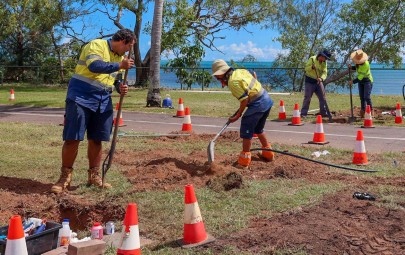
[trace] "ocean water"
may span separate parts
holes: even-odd
[[[371,70],[374,80],[372,94],[389,95],[402,95],[405,82],[405,63],[401,69],[392,69],[379,64],[371,64]],[[270,77],[278,80],[287,77],[284,72],[292,71],[292,69],[271,69],[272,62],[236,62],[240,67],[256,72],[259,80],[266,85],[271,86],[272,84]],[[177,80],[175,73],[169,71],[164,67],[168,60],[161,60],[161,71],[160,75],[161,87],[173,89],[186,89],[186,86],[181,87],[181,85]],[[285,79],[283,87],[272,88],[271,90],[275,92],[291,92],[293,83]],[[350,92],[348,88],[338,88],[332,84],[327,84],[327,90],[345,94]],[[212,61],[202,61],[200,64],[200,68],[211,73],[211,67]],[[220,83],[214,79],[213,79],[208,88],[221,88]],[[128,80],[135,80],[135,69],[131,69],[128,74]],[[194,84],[190,87],[193,89],[202,89],[200,84]],[[353,85],[353,93],[358,93],[357,89],[357,85]],[[329,68],[329,74],[335,70]],[[352,72],[352,77],[355,78],[356,74]]]

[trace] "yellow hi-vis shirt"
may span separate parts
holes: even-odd
[[[356,71],[358,75],[357,78],[360,82],[365,78],[367,78],[372,82],[373,82],[373,78],[371,73],[369,61],[364,61],[366,62],[361,65],[356,65]]]
[[[321,63],[317,60],[316,56],[311,56],[308,60],[305,66],[305,75],[311,78],[316,79],[317,79],[317,75],[324,80],[326,79],[327,75],[327,62],[325,61],[322,63]],[[312,69],[312,64],[314,63],[316,69]]]
[[[97,60],[101,60],[105,62],[121,62],[124,57],[118,55],[111,51],[107,40],[97,39],[92,41],[83,47],[78,63],[75,69],[75,73],[74,78],[84,81],[94,86],[101,87],[113,87],[114,81],[118,73],[118,71],[109,74],[103,73],[94,73],[89,70],[88,67],[93,61]]]
[[[255,99],[263,93],[263,89],[261,83],[252,76],[250,72],[245,69],[238,69],[234,70],[228,81],[228,86],[233,96],[237,98],[240,102],[244,100],[249,97],[250,102]]]

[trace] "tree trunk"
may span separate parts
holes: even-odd
[[[150,61],[149,80],[150,80],[148,93],[147,96],[147,107],[161,107],[160,82],[160,61],[161,45],[162,23],[163,8],[164,0],[156,0],[155,2],[153,23],[152,26],[152,37],[151,42]]]

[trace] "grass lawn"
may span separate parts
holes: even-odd
[[[374,206],[394,210],[403,210],[405,188],[395,184],[393,180],[405,179],[404,157],[402,153],[381,153],[371,155],[373,167],[382,171],[370,174],[339,171],[330,167],[325,170],[333,177],[318,181],[314,181],[307,178],[292,178],[252,179],[246,180],[244,188],[227,191],[216,191],[204,186],[196,188],[196,193],[206,226],[210,233],[217,237],[225,237],[246,228],[253,218],[269,219],[280,213],[292,212],[291,214],[302,211],[302,208],[314,208],[319,205],[324,197],[349,189],[356,189],[359,181],[365,182],[379,198]],[[183,186],[169,191],[155,190],[132,192],[133,186],[126,176],[129,165],[114,162],[108,176],[108,180],[115,187],[110,190],[100,190],[80,185],[72,194],[75,198],[90,201],[115,201],[124,208],[128,202],[137,201],[141,235],[156,241],[155,245],[142,248],[142,254],[182,255],[191,254],[258,254],[253,252],[239,251],[233,244],[218,253],[213,249],[179,249],[172,241],[182,237],[183,194]],[[59,175],[62,127],[57,126],[17,123],[0,123],[0,178],[10,177],[31,180],[46,184],[54,183]],[[67,88],[57,87],[24,86],[17,84],[0,86],[0,104],[9,104],[45,107],[63,107]],[[176,108],[178,98],[183,98],[186,107],[190,107],[192,114],[206,116],[225,117],[231,115],[238,106],[238,102],[228,93],[193,93],[185,91],[161,91],[162,97],[169,93]],[[172,152],[181,153],[187,158],[198,160],[198,155],[205,153],[207,142],[177,143],[166,140],[158,141],[148,138],[138,137],[135,141],[131,139],[120,139],[118,153],[124,155],[146,155],[150,152]],[[145,108],[147,90],[132,89],[124,101],[123,109],[127,111],[162,112],[159,108]],[[87,176],[86,141],[79,146],[79,153],[75,165],[74,179],[76,183],[85,183]],[[349,95],[328,94],[329,109],[350,110]],[[399,96],[372,96],[375,107],[386,109],[395,109],[395,103],[404,100]],[[224,157],[228,155],[236,155],[239,150],[239,141],[226,141],[216,146],[216,155]],[[277,106],[280,99],[284,100],[287,111],[291,111],[294,103],[302,104],[302,93],[297,93],[290,95],[271,95]],[[341,164],[352,156],[352,151],[327,148],[334,155],[326,159],[329,163]],[[291,153],[309,157],[312,152],[310,148],[295,146],[278,145],[278,147]],[[299,247],[293,248],[277,248],[273,253],[262,254],[309,254]],[[16,101],[8,101],[9,91],[12,87],[15,92]],[[275,107],[270,118],[277,118],[279,107]],[[116,248],[108,247],[106,254],[116,254]],[[173,159],[175,166],[187,165],[180,160]],[[10,210],[4,202],[0,207],[0,211]],[[141,163],[134,163],[133,167],[142,170]],[[359,98],[354,96],[354,105],[359,106]],[[400,163],[399,167],[392,163],[396,158]],[[318,105],[315,95],[311,104]],[[113,100],[118,102],[118,96],[114,95]],[[78,234],[84,236],[88,234],[84,231]],[[1,225],[9,224],[5,221],[0,221]],[[162,167],[156,162],[156,168]],[[0,186],[0,192],[6,192]],[[121,223],[116,227],[120,229]]]

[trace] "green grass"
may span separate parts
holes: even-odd
[[[216,237],[225,236],[245,228],[253,217],[271,218],[275,213],[298,210],[303,207],[310,207],[319,203],[325,195],[335,193],[353,184],[336,181],[330,181],[323,183],[311,183],[302,179],[291,179],[275,178],[270,180],[248,181],[245,188],[223,192],[216,192],[207,188],[196,189],[196,193],[207,230]],[[101,190],[80,185],[74,193],[95,201],[107,198],[117,198],[124,208],[128,202],[137,202],[140,227],[143,233],[147,233],[146,237],[156,241],[155,246],[143,247],[142,254],[182,255],[190,254],[205,255],[217,253],[208,249],[185,250],[173,245],[173,241],[182,237],[183,203],[183,190],[179,189],[167,192],[158,191],[130,193],[131,186],[117,164],[113,164],[109,172],[108,181],[115,187],[110,190]],[[0,176],[30,179],[46,183],[54,183],[59,176],[62,127],[57,126],[22,123],[0,123]],[[66,89],[59,87],[12,86],[0,86],[0,104],[8,104],[53,107],[63,107]],[[162,96],[169,92],[176,107],[178,98],[183,98],[185,105],[192,109],[192,114],[221,117],[227,117],[238,107],[238,103],[230,94],[214,93],[192,93],[181,91],[162,91]],[[357,178],[371,178],[384,177],[405,178],[404,155],[400,153],[383,153],[369,155],[370,165],[364,168],[381,170],[377,173],[368,174],[344,172]],[[379,198],[378,205],[394,209],[403,208],[405,188],[387,184],[375,183],[373,190]],[[155,112],[175,112],[176,109],[145,108],[147,91],[131,89],[129,96],[125,99],[124,110]],[[120,138],[118,150],[137,151],[159,149],[159,143],[152,142],[149,138],[138,137],[136,141],[143,146],[134,146],[133,139]],[[75,165],[74,184],[84,183],[87,177],[86,141],[79,146],[79,153]],[[169,143],[165,144],[167,150],[177,150],[186,154],[193,151],[206,150],[207,142]],[[353,156],[351,151],[324,146],[331,154],[320,159],[328,162],[340,164]],[[349,100],[347,95],[328,94],[328,100],[330,109],[349,109]],[[400,96],[372,96],[376,107],[393,108],[395,102],[402,100]],[[217,144],[215,148],[216,155],[238,154],[240,147],[226,141]],[[272,95],[276,105],[281,98],[285,101],[286,108],[291,109],[295,102],[302,103],[302,93],[291,95]],[[273,144],[275,148],[307,157],[313,152],[311,148]],[[275,254],[307,254],[298,247],[296,249],[271,251]],[[242,253],[230,245],[220,255],[235,254],[247,255],[252,253]],[[8,102],[8,94],[11,87],[15,90],[16,101]],[[269,118],[277,118],[278,110],[276,106]],[[106,254],[116,254],[115,248],[108,247]],[[399,167],[393,164],[394,159],[400,162]],[[359,104],[358,98],[354,97],[355,106]],[[339,171],[330,167],[329,171]],[[316,97],[312,103],[317,105]],[[113,99],[118,100],[116,94]],[[104,144],[107,149],[109,144]]]

